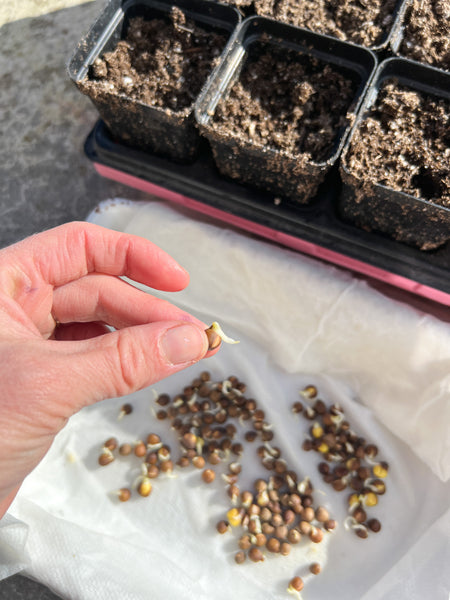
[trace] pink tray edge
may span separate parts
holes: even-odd
[[[184,206],[217,219],[295,250],[372,278],[431,300],[450,307],[450,294],[435,289],[399,275],[394,274],[379,268],[322,247],[315,244],[278,231],[226,212],[160,186],[110,167],[94,162],[94,166],[98,173],[102,176],[142,191]]]

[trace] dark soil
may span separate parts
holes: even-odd
[[[95,99],[95,94],[102,95],[106,92],[123,95],[153,107],[158,107],[176,112],[182,111],[192,105],[210,73],[218,61],[227,39],[224,35],[205,30],[193,21],[187,19],[181,9],[173,7],[170,20],[157,19],[148,20],[138,17],[130,20],[126,38],[118,43],[114,50],[95,60],[90,70],[89,79],[85,86],[90,96]]]
[[[394,20],[394,12],[398,0],[254,0],[254,6],[256,14],[273,18],[279,21],[306,28],[318,33],[327,34],[339,39],[370,47],[380,44],[390,31]]]
[[[397,191],[402,191],[416,197],[450,208],[450,101],[423,94],[401,85],[393,80],[385,83],[381,90],[377,101],[354,135],[345,164],[351,173],[368,184],[378,183]]]
[[[405,27],[402,41],[399,51],[403,56],[450,71],[450,0],[412,0],[407,10],[404,21]]]
[[[283,51],[269,44],[259,43],[252,45],[239,79],[232,87],[229,93],[218,105],[212,121],[214,129],[227,136],[234,136],[248,141],[257,147],[274,149],[295,156],[302,154],[316,162],[326,161],[332,152],[341,127],[349,124],[347,113],[355,96],[356,84],[351,78],[330,65],[310,56],[291,51]]]

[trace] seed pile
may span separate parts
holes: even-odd
[[[306,451],[314,451],[322,455],[324,460],[318,464],[318,469],[325,483],[330,485],[337,491],[351,490],[348,500],[349,516],[344,524],[351,529],[361,538],[367,538],[370,532],[380,532],[381,524],[378,518],[368,518],[368,510],[378,504],[379,497],[386,492],[385,480],[389,469],[387,462],[378,460],[378,449],[376,445],[369,443],[352,430],[341,407],[335,404],[328,406],[319,398],[317,388],[311,385],[304,388],[301,392],[304,403],[299,401],[293,404],[292,411],[313,422],[309,429],[309,434],[304,441],[302,447]]]
[[[209,372],[205,371],[179,394],[170,399],[166,394],[160,395],[156,401],[160,407],[157,413],[158,419],[170,419],[172,428],[176,430],[182,453],[177,463],[180,467],[192,466],[203,470],[202,477],[207,484],[214,479],[215,468],[220,465],[231,507],[222,520],[217,523],[217,531],[223,534],[233,529],[239,532],[238,549],[235,555],[236,563],[241,564],[247,559],[254,562],[264,561],[267,554],[288,555],[293,547],[303,539],[313,543],[321,543],[325,531],[332,531],[336,525],[325,507],[314,506],[313,487],[308,478],[300,478],[296,472],[290,469],[279,448],[270,444],[274,438],[274,430],[255,400],[246,396],[246,385],[233,376],[221,382],[213,382]],[[240,489],[239,480],[242,468],[241,458],[248,444],[255,444],[255,449],[262,465],[268,472],[268,477],[255,480],[252,489]],[[236,422],[245,430],[241,443]]]
[[[170,447],[156,434],[150,432],[145,441],[119,444],[117,439],[111,438],[104,443],[99,458],[99,465],[108,465],[118,456],[135,456],[141,459],[141,475],[132,486],[121,488],[117,493],[119,500],[125,502],[131,497],[133,487],[142,496],[149,496],[152,490],[152,481],[162,472],[170,473],[174,469],[193,467],[201,472],[201,478],[206,485],[220,478],[224,483],[231,507],[215,526],[220,535],[233,531],[237,544],[234,560],[238,565],[246,561],[260,562],[273,555],[288,556],[297,544],[319,544],[327,533],[335,529],[336,523],[325,507],[316,505],[313,496],[313,486],[308,477],[300,477],[283,458],[281,449],[274,445],[274,431],[265,414],[254,399],[246,396],[246,385],[234,376],[219,382],[212,382],[210,372],[204,371],[179,393],[171,397],[163,392],[156,397],[156,418],[161,421],[168,421],[177,436],[178,444],[176,461]],[[240,485],[243,453],[249,451],[250,445],[267,473],[267,477],[261,477],[245,488]],[[304,581],[297,575],[288,586],[288,591],[296,593]],[[310,573],[318,574],[322,568],[317,562],[309,566]],[[123,407],[120,415],[129,414]]]
[[[112,437],[105,441],[98,458],[98,462],[100,466],[105,466],[113,462],[119,455],[123,457],[127,456],[140,458],[141,462],[141,474],[131,487],[134,487],[139,495],[145,497],[149,497],[153,489],[152,480],[156,478],[162,473],[171,474],[174,468],[174,464],[172,460],[170,446],[163,443],[159,435],[155,433],[149,433],[145,441],[137,441],[132,444],[127,442],[120,444],[116,438]],[[118,489],[117,493],[118,499],[122,502],[126,502],[131,498],[132,490],[128,487]],[[119,418],[124,414],[128,414],[132,411],[124,412],[122,408]],[[131,405],[123,405],[129,407]]]

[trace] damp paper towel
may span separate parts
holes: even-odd
[[[240,340],[240,345],[224,346],[215,357],[125,399],[108,400],[82,410],[69,421],[40,465],[25,481],[7,515],[0,522],[0,579],[19,571],[44,583],[67,600],[115,599],[286,600],[286,587],[293,574],[305,577],[304,600],[448,600],[450,588],[450,512],[449,508],[450,442],[450,325],[389,299],[350,274],[157,201],[139,204],[118,199],[101,204],[87,219],[103,226],[147,237],[173,255],[192,275],[188,289],[172,295],[156,292],[208,322],[218,319],[227,334]],[[248,395],[257,399],[274,428],[275,440],[294,471],[309,476],[315,487],[315,502],[326,506],[339,523],[322,544],[299,544],[288,557],[268,556],[263,563],[234,564],[237,533],[218,534],[214,527],[230,507],[222,479],[207,487],[195,469],[177,470],[177,477],[159,477],[149,498],[133,497],[128,503],[119,503],[113,492],[139,477],[139,461],[121,459],[103,468],[96,463],[102,442],[112,436],[131,443],[154,431],[175,448],[176,439],[166,422],[155,420],[155,394],[165,392],[176,394],[205,368],[218,381],[234,374],[247,383]],[[320,455],[300,449],[310,423],[290,410],[301,388],[315,383],[324,402],[340,402],[353,429],[380,447],[380,456],[390,464],[386,493],[369,513],[381,521],[382,531],[362,541],[343,526],[348,492],[336,492],[323,482],[317,470]],[[243,457],[242,487],[266,474],[249,450]],[[117,416],[125,400],[134,406],[132,414],[118,421]],[[321,562],[323,572],[316,576],[307,573],[310,562]]]

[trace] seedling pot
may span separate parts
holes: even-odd
[[[116,49],[120,41],[126,40],[131,20],[140,16],[146,21],[158,20],[169,24],[172,7],[180,9],[189,21],[202,28],[207,34],[202,39],[206,40],[209,34],[219,34],[223,36],[225,46],[240,20],[239,12],[232,7],[205,0],[179,0],[175,2],[162,0],[112,0],[84,38],[80,42],[69,64],[70,77],[83,94],[88,95],[111,132],[118,140],[130,146],[150,151],[180,161],[191,161],[198,150],[199,137],[194,118],[194,106],[197,96],[193,94],[192,103],[179,109],[168,106],[154,106],[133,97],[115,86],[95,85],[95,67],[97,60]],[[196,48],[188,48],[192,55],[203,50],[200,43]],[[213,66],[205,78],[204,85],[211,74]],[[171,64],[166,71],[170,73]],[[169,31],[167,38],[172,38]],[[128,76],[125,70],[124,79]],[[147,74],[142,72],[143,78]],[[220,57],[215,58],[216,63]]]
[[[379,68],[342,155],[340,167],[343,184],[339,202],[341,217],[367,230],[381,232],[407,244],[415,245],[424,250],[431,250],[440,247],[450,239],[450,208],[444,204],[440,205],[440,200],[447,191],[443,188],[446,180],[448,185],[448,163],[444,171],[436,172],[433,164],[411,165],[412,180],[418,191],[414,193],[391,187],[373,180],[366,169],[358,173],[351,166],[355,157],[362,161],[368,161],[366,153],[370,140],[363,140],[364,151],[356,150],[356,136],[379,98],[385,83],[393,81],[404,89],[419,93],[424,97],[447,100],[447,111],[449,106],[450,94],[450,74],[440,70],[429,67],[402,58],[392,58],[383,62]],[[385,159],[385,169],[388,174],[390,168],[395,169],[396,162],[408,160],[402,154],[391,148]],[[380,114],[376,118],[387,121],[386,141],[389,145],[389,132],[396,115]],[[448,128],[447,139],[445,152],[449,153]]]
[[[350,113],[356,112],[375,68],[376,58],[372,52],[334,39],[260,17],[250,17],[242,23],[236,36],[197,104],[196,116],[200,131],[210,143],[217,167],[222,174],[244,183],[302,203],[308,202],[314,195],[327,173],[338,158],[350,126]],[[282,124],[288,126],[299,113],[298,126],[304,133],[298,133],[299,147],[285,148],[282,143],[277,147],[273,140],[290,134],[283,130],[276,131],[272,139],[258,137],[253,134],[261,124],[250,125],[247,132],[235,122],[234,108],[229,109],[230,115],[217,119],[222,106],[226,106],[236,87],[242,84],[250,103],[254,102],[269,105],[266,119],[275,123],[278,116],[277,109],[270,112],[276,100],[276,95],[292,97],[292,104],[288,102]],[[332,98],[326,86],[316,83],[322,71],[326,71],[330,80],[339,79],[341,88]],[[323,113],[324,130],[328,136],[328,146],[321,147],[322,135],[317,122],[309,128],[304,118],[315,119],[316,108]],[[258,65],[258,61],[269,60],[268,55],[276,57],[277,74]],[[285,72],[295,65],[301,65],[300,75],[291,81],[286,81]],[[300,106],[297,92],[303,85],[310,95]],[[247,108],[240,106],[237,117],[247,118]],[[252,79],[259,83],[256,92],[251,89]],[[347,95],[345,100],[341,100],[344,88]],[[305,137],[314,136],[310,145]],[[259,71],[251,74],[255,64]],[[311,149],[315,144],[320,150]]]

